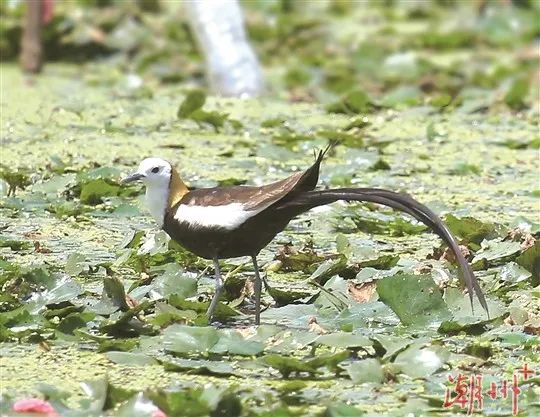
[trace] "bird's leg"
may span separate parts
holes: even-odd
[[[223,282],[221,276],[220,269],[219,260],[216,255],[213,259],[215,271],[215,293],[213,297],[209,307],[207,311],[207,316],[210,322],[213,317],[220,297],[223,289]]]
[[[261,297],[262,283],[257,262],[256,255],[252,255],[252,260],[254,268],[255,274],[254,290],[255,298],[255,324],[258,325],[260,324],[261,302]]]
[[[264,285],[265,291],[269,292],[268,291],[270,290],[270,286],[268,282],[267,275],[268,274],[264,274],[261,278]]]

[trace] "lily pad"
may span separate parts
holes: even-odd
[[[496,226],[492,224],[483,222],[472,217],[465,217],[459,218],[449,213],[445,218],[445,222],[453,234],[467,242],[479,244],[485,239],[496,237]]]
[[[228,353],[232,355],[240,355],[251,356],[260,354],[264,350],[265,346],[263,343],[253,340],[246,340],[238,331],[231,329],[223,329],[219,331],[219,338],[216,344],[213,345],[210,350],[213,353],[217,353],[221,354]]]
[[[404,325],[411,325],[420,327],[437,324],[452,316],[443,300],[441,293],[439,289],[431,277],[426,275],[413,275],[400,273],[395,275],[383,278],[377,282],[377,291],[381,300],[391,308],[398,316]]]
[[[192,354],[198,354],[205,355],[214,347],[219,340],[219,335],[217,329],[210,327],[195,327],[175,324],[168,327],[163,333],[163,345],[166,350],[179,355]]]
[[[373,383],[382,383],[385,379],[383,370],[381,364],[378,359],[369,358],[359,361],[355,362],[346,367],[346,371],[349,375],[352,381],[356,384],[360,384],[368,382]]]
[[[425,378],[442,368],[449,358],[450,354],[444,347],[438,346],[423,347],[423,344],[419,343],[415,343],[396,356],[394,363],[403,373],[413,378]]]
[[[120,191],[120,187],[116,185],[112,185],[108,183],[104,180],[100,178],[84,183],[81,187],[80,197],[80,201],[85,204],[94,205],[99,204],[103,202],[103,198],[113,196],[117,196]]]
[[[535,245],[525,250],[521,255],[516,258],[516,263],[520,265],[526,269],[533,274],[533,282],[537,285],[540,281],[540,240],[536,240]]]
[[[191,374],[206,375],[229,376],[234,375],[235,371],[233,367],[230,363],[223,361],[200,360],[176,358],[169,358],[161,361],[166,371],[179,372]]]
[[[204,105],[206,101],[206,95],[204,91],[200,90],[191,90],[186,96],[184,100],[178,108],[177,117],[181,119],[186,118],[190,116],[197,110],[201,109]]]
[[[507,261],[516,257],[521,250],[521,245],[517,242],[508,241],[490,240],[491,241],[484,240],[481,244],[481,248],[475,255],[472,261],[473,266],[483,260],[489,265],[497,265]]]
[[[372,345],[372,341],[368,338],[364,336],[360,335],[343,332],[335,332],[330,334],[322,335],[316,340],[317,344],[326,345],[331,347],[342,348],[347,348],[366,347]]]
[[[136,366],[142,366],[153,365],[157,364],[157,361],[151,357],[142,353],[129,352],[115,351],[109,351],[104,355],[110,360],[115,363],[123,365]]]
[[[317,369],[312,365],[307,362],[291,357],[274,354],[270,355],[266,355],[260,360],[264,363],[279,371],[284,378],[288,378],[291,373],[302,373],[304,372],[313,375],[318,373]]]

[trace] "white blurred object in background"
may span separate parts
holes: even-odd
[[[211,90],[216,94],[227,96],[246,98],[258,96],[262,93],[264,83],[261,69],[257,57],[248,42],[245,31],[242,13],[237,0],[215,0],[211,1],[199,0],[189,0],[183,3],[188,16],[188,21],[206,61],[206,70]]]

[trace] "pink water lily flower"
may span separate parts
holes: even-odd
[[[25,399],[16,401],[13,405],[13,411],[17,413],[34,413],[38,415],[43,415],[49,417],[57,417],[58,414],[52,405],[48,402],[44,400],[40,399]]]
[[[158,408],[152,412],[152,417],[167,417],[167,415],[160,409]]]

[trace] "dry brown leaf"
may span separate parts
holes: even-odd
[[[446,260],[450,262],[454,262],[455,260],[455,256],[451,249],[447,247],[440,258],[442,260]],[[459,245],[459,248],[464,257],[467,259],[470,257],[471,253],[467,246],[463,245]]]
[[[329,332],[328,331],[318,324],[317,320],[315,317],[311,317],[309,321],[309,331],[314,332],[318,334],[326,334]]]
[[[349,283],[348,291],[354,300],[360,303],[364,303],[370,301],[373,297],[376,291],[376,282],[372,282],[358,283]]]

